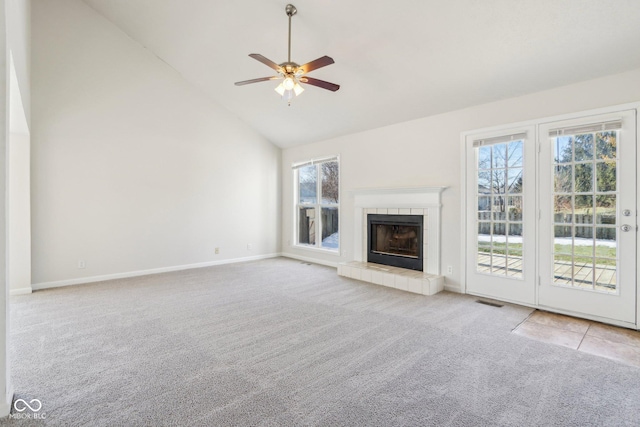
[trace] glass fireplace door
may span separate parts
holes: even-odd
[[[392,215],[370,214],[367,216],[368,234],[368,252],[367,261],[380,264],[415,270],[423,272],[423,215]]]

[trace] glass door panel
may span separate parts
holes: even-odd
[[[502,276],[522,278],[522,254],[523,236],[522,229],[523,207],[523,168],[522,139],[492,145],[479,147],[476,167],[478,172],[477,199],[477,271]]]
[[[554,172],[553,183],[554,269],[554,283],[562,285],[607,292],[616,292],[615,285],[603,286],[597,279],[606,268],[616,270],[617,261],[616,252],[616,222],[617,160],[614,148],[617,144],[617,131],[584,133],[573,136],[559,136],[552,138],[551,143],[554,148],[553,168]],[[594,141],[598,141],[598,155],[594,157]]]

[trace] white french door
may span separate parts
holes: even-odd
[[[610,111],[605,113],[577,116],[571,119],[540,121],[521,127],[465,135],[466,213],[465,273],[467,293],[508,301],[626,326],[637,326],[637,148],[636,110]]]
[[[540,155],[540,180],[539,203],[540,207],[539,250],[540,276],[538,302],[539,306],[571,313],[631,324],[636,324],[636,124],[635,110],[569,120],[546,123],[539,125]]]
[[[466,272],[468,293],[524,304],[535,304],[535,237],[536,233],[535,158],[535,127],[528,127],[502,130],[484,134],[468,135],[465,140],[466,149],[467,189],[467,213]]]

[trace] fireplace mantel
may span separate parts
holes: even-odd
[[[348,192],[354,196],[354,207],[359,208],[416,208],[441,207],[441,193],[448,187],[440,186],[438,187],[407,187],[385,188],[371,188],[355,189]]]
[[[423,268],[424,272],[433,275],[440,275],[440,228],[441,206],[441,194],[447,187],[432,187],[423,186],[419,187],[377,188],[354,189],[348,192],[354,196],[354,250],[353,261],[360,262],[366,262],[366,235],[367,224],[366,217],[367,213],[388,214],[413,214],[424,215],[425,242],[425,259]]]

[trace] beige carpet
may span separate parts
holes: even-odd
[[[510,305],[499,308],[476,303],[474,298],[446,292],[429,298],[336,276],[335,269],[280,258],[49,290],[11,298],[11,341],[12,375],[17,399],[42,401],[41,420],[24,419],[31,411],[15,412],[1,425],[86,425],[291,426],[310,425],[333,426],[415,426],[637,425],[640,402],[640,369],[548,344],[536,342],[510,333],[532,310]]]

